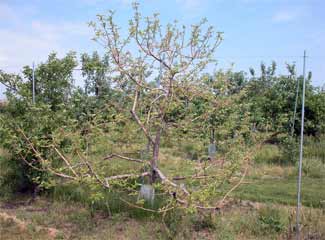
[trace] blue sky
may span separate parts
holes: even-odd
[[[143,15],[149,15],[154,12],[159,12],[163,23],[172,22],[175,18],[181,23],[187,25],[198,22],[201,18],[206,17],[211,25],[215,26],[217,30],[224,32],[224,41],[216,52],[216,57],[220,68],[229,68],[233,62],[236,70],[246,70],[250,67],[257,67],[261,61],[269,64],[273,60],[277,61],[279,68],[279,73],[284,73],[283,67],[286,62],[291,63],[296,61],[299,74],[301,71],[303,50],[306,49],[309,57],[307,61],[307,69],[313,72],[313,85],[322,86],[325,82],[325,1],[321,0],[164,0],[141,0],[140,7]],[[91,40],[93,31],[87,26],[87,22],[94,20],[97,13],[104,13],[110,9],[116,10],[116,18],[121,27],[127,29],[128,20],[132,14],[131,1],[127,0],[53,0],[49,1],[41,0],[0,0],[0,69],[9,72],[19,72],[24,65],[31,65],[33,61],[37,63],[45,60],[50,52],[57,51],[61,56],[71,49],[79,53],[97,50],[103,53],[103,49]],[[1,93],[4,89],[0,86],[0,98],[4,96]]]

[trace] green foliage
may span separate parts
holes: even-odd
[[[252,114],[252,122],[257,129],[264,131],[291,132],[293,118],[293,114],[297,88],[299,92],[298,99],[297,112],[296,116],[299,116],[301,115],[301,104],[302,84],[303,78],[300,76],[296,76],[295,69],[295,65],[287,65],[289,75],[275,76],[276,64],[272,63],[271,67],[267,67],[263,64],[261,64],[261,74],[258,78],[255,74],[255,71],[251,71],[252,76],[246,85],[247,93],[248,98],[244,99],[251,104],[250,110]],[[325,111],[323,101],[324,103],[324,93],[320,89],[312,87],[310,76],[306,82],[305,127],[305,133],[309,135],[319,135],[324,133],[324,128],[322,118],[324,118]],[[295,122],[294,131],[297,135],[300,131],[300,121],[299,117],[296,117]]]
[[[180,209],[176,209],[168,212],[167,213],[163,220],[167,227],[170,235],[172,237],[176,235],[179,229],[182,229],[182,224],[184,224],[184,211]]]
[[[37,66],[35,70],[36,96],[36,100],[38,103],[42,103],[50,105],[52,110],[57,110],[58,106],[63,103],[67,103],[71,95],[73,86],[73,80],[72,76],[73,70],[77,65],[75,53],[71,52],[61,59],[58,58],[56,53],[50,54],[47,61]],[[25,77],[28,81],[25,83],[28,89],[32,90],[32,68],[29,66],[25,66],[23,72]]]
[[[325,92],[317,88],[313,88],[310,84],[310,78],[307,82],[306,98],[305,107],[305,134],[312,136],[316,136],[320,137],[321,135],[325,133],[324,119],[325,117],[325,108],[324,104],[325,98]],[[299,119],[297,124],[295,128],[297,134],[300,130],[300,122],[301,120]],[[299,104],[298,109],[298,115],[296,116],[300,116],[301,112],[301,107]]]
[[[109,70],[109,59],[106,55],[102,60],[97,52],[94,52],[91,57],[87,54],[82,54],[81,58],[82,68],[82,76],[86,77],[85,82],[85,91],[86,95],[91,94],[95,94],[95,96],[101,98],[106,97],[110,94],[111,90],[111,82],[109,74],[108,76]]]
[[[52,181],[50,179],[51,173],[37,170],[38,169],[43,169],[47,164],[58,165],[58,159],[50,149],[49,147],[53,142],[52,134],[66,119],[64,111],[55,113],[51,110],[51,106],[39,104],[35,107],[17,100],[9,103],[8,111],[1,117],[1,125],[0,134],[2,138],[1,145],[11,153],[11,157],[17,165],[18,169],[22,170],[22,175],[28,178],[28,182],[32,182],[36,185],[41,185],[44,187],[50,187]],[[25,107],[20,110],[11,105],[17,102]],[[30,144],[34,144],[34,149],[42,155],[38,155],[34,150],[25,146],[30,146]],[[51,162],[42,161],[39,159],[51,159]],[[27,165],[26,161],[32,163],[33,167]],[[61,145],[60,141],[57,145]]]

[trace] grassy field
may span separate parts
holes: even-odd
[[[14,196],[14,198],[0,200],[0,239],[130,239],[253,239],[294,239],[295,208],[296,200],[296,186],[297,166],[290,164],[283,164],[283,157],[278,146],[274,145],[265,145],[257,154],[249,169],[248,173],[244,181],[231,195],[227,207],[215,215],[203,214],[186,214],[181,211],[173,211],[163,218],[159,215],[145,212],[128,206],[120,201],[114,194],[110,193],[100,202],[90,207],[87,189],[80,187],[67,185],[56,188],[54,192],[37,198],[35,202],[30,202],[30,196]],[[302,193],[302,201],[303,207],[302,223],[304,239],[325,239],[325,180],[324,151],[321,145],[325,143],[324,140],[316,143],[308,139],[305,150]],[[161,168],[170,175],[178,173],[186,175],[191,174],[191,161],[185,160],[181,157],[176,157],[167,149],[163,149]],[[7,153],[1,151],[1,158],[7,157]]]
[[[241,185],[234,194],[234,196],[242,199],[246,199],[254,201],[292,205],[296,204],[297,182],[297,176],[298,168],[296,165],[286,164],[280,164],[287,161],[282,159],[287,156],[282,156],[278,146],[274,145],[265,145],[256,155],[254,163],[246,180],[246,184]],[[325,147],[325,142],[324,138],[315,141],[307,137],[304,148],[303,170],[302,187],[302,204],[306,206],[320,208],[325,207]],[[297,159],[298,159],[298,156],[293,156]]]
[[[247,178],[248,184],[244,184],[239,187],[236,192],[234,192],[233,196],[241,199],[245,199],[260,202],[274,203],[292,205],[296,205],[297,183],[296,178],[270,179],[263,179]],[[306,177],[303,179],[302,192],[302,203],[304,206],[317,207],[321,207],[325,205],[325,179],[317,179]]]

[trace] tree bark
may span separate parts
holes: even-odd
[[[157,174],[156,170],[158,166],[159,152],[160,148],[160,144],[161,132],[162,128],[159,126],[157,130],[153,146],[153,157],[151,161],[151,173],[152,171],[151,179],[151,183],[154,183],[157,179],[159,177]]]

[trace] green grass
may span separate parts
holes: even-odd
[[[320,160],[324,165],[325,163],[325,135],[318,138],[306,137],[304,141],[304,156],[307,158],[316,158]]]
[[[255,155],[253,168],[250,173],[245,179],[247,183],[240,186],[233,194],[233,196],[242,199],[260,202],[276,203],[280,204],[295,205],[297,196],[297,167],[290,165],[281,165],[281,162],[290,162],[283,158],[288,157],[285,152],[281,152],[281,146],[269,144],[265,144]],[[304,147],[302,190],[302,204],[306,206],[317,207],[324,207],[325,201],[325,136],[318,138],[306,137]],[[298,155],[293,157],[298,159]]]
[[[256,153],[256,155],[254,158],[254,162],[258,164],[266,163],[269,164],[279,163],[281,158],[281,153],[279,147],[276,145],[267,144],[263,146],[262,147],[258,153]]]
[[[297,187],[297,183],[295,178],[276,179],[263,179],[247,178],[247,184],[242,184],[235,192],[234,190],[233,196],[242,199],[254,201],[259,202],[263,202],[283,204],[292,205],[296,204]],[[317,207],[322,207],[325,201],[325,178],[321,179],[317,179],[306,177],[304,177],[302,184],[302,203],[304,206]]]

